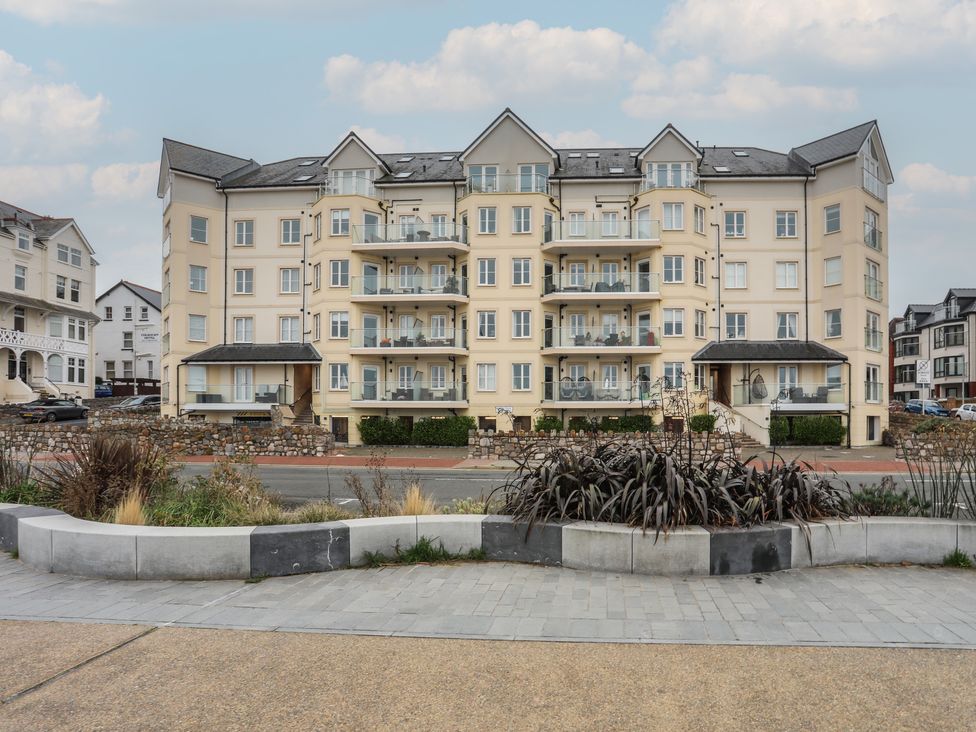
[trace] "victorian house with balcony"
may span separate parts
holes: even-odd
[[[158,191],[163,201],[163,411],[193,418],[243,421],[265,419],[277,408],[286,420],[314,419],[355,443],[359,419],[379,414],[405,418],[468,414],[483,428],[530,428],[536,416],[610,418],[652,411],[683,385],[726,407],[734,426],[766,440],[771,415],[826,414],[846,422],[855,445],[879,441],[887,413],[880,401],[887,345],[880,325],[886,306],[885,197],[891,176],[877,124],[870,122],[779,154],[759,147],[714,147],[693,142],[670,124],[634,147],[556,149],[508,108],[459,151],[379,153],[351,132],[329,153],[265,164],[165,139]]]
[[[0,284],[0,353],[3,359],[3,377],[0,381],[0,403],[15,403],[29,401],[42,395],[86,398],[92,396],[93,326],[99,321],[94,312],[96,262],[93,249],[73,219],[41,216],[0,200],[0,257],[3,280]]]

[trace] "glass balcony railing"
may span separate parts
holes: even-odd
[[[544,242],[581,241],[646,240],[651,241],[660,240],[660,221],[645,219],[622,221],[601,219],[599,220],[579,220],[555,221],[544,233]]]
[[[936,359],[934,366],[934,378],[949,378],[962,377],[968,375],[965,359],[950,359],[950,360]]]
[[[228,404],[269,405],[292,404],[292,386],[287,384],[253,384],[249,383],[227,384],[201,384],[187,383],[185,404],[205,405]]]
[[[352,401],[407,402],[418,402],[429,403],[467,401],[467,382],[425,381],[414,380],[406,382],[363,382],[350,384],[350,397]]]
[[[883,288],[881,280],[865,274],[865,295],[869,298],[880,301],[883,296]]]
[[[894,333],[896,336],[905,333],[913,332],[916,328],[916,324],[914,320],[904,320],[895,325]]]
[[[319,185],[319,198],[326,196],[357,195],[373,198],[377,197],[373,180],[362,176],[334,176],[331,180]]]
[[[574,327],[566,327],[548,328],[543,330],[543,348],[579,348],[583,349],[633,347],[655,347],[660,345],[661,339],[660,327],[654,326],[633,326],[606,325],[593,327],[592,331]]]
[[[879,351],[882,349],[882,331],[869,328],[865,328],[865,347],[870,350]]]
[[[160,385],[160,389],[161,403],[168,404],[170,400],[170,386],[169,382],[162,382]]]
[[[660,178],[646,177],[642,178],[639,185],[639,192],[643,192],[658,189],[695,189],[701,191],[703,190],[702,182],[695,173],[686,173],[680,176],[669,176],[667,181]]]
[[[919,356],[919,345],[917,342],[911,343],[907,343],[903,341],[896,341],[894,344],[894,357],[898,358],[915,356]]]
[[[468,244],[467,227],[460,224],[442,222],[434,223],[413,222],[409,223],[355,225],[351,226],[352,244],[384,244],[453,243]]]
[[[575,380],[569,377],[564,377],[559,381],[543,382],[543,401],[569,401],[583,403],[596,403],[609,401],[638,403],[649,405],[659,401],[660,395],[652,386],[650,381],[624,382],[608,377],[594,382],[585,376]]]
[[[656,273],[560,273],[543,277],[543,294],[585,294],[589,293],[600,294],[639,293],[656,294],[660,292],[660,275]]]
[[[862,168],[863,176],[863,188],[871,195],[881,201],[884,201],[886,196],[886,184],[879,178],[866,168]]]
[[[550,190],[549,176],[537,174],[485,174],[478,176],[470,176],[466,179],[465,188],[465,195],[477,193],[540,193],[549,194]]]
[[[931,321],[948,320],[959,317],[959,307],[957,303],[956,305],[943,306],[937,307],[932,313]]]
[[[452,275],[430,274],[418,274],[406,274],[351,277],[351,295],[356,296],[416,295],[421,296],[458,295],[468,296],[467,278]]]
[[[467,348],[467,333],[461,329],[432,328],[428,326],[419,326],[408,329],[362,329],[350,331],[350,348],[388,348],[392,350],[434,348]]]
[[[882,247],[882,234],[881,230],[865,222],[864,225],[864,241],[866,245],[876,250],[881,251]]]
[[[882,383],[871,381],[865,381],[865,402],[880,402],[882,393]]]
[[[775,384],[758,390],[754,384],[734,384],[732,392],[732,406],[765,405],[773,405],[780,407],[787,405],[804,404],[846,404],[847,394],[844,382],[829,383]]]

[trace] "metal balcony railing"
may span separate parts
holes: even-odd
[[[271,405],[290,404],[292,400],[292,386],[287,384],[258,384],[248,383],[226,384],[196,384],[191,382],[186,385],[186,403],[197,405],[237,404],[260,405],[264,404]]]
[[[32,350],[45,353],[71,353],[84,355],[88,353],[89,346],[87,341],[76,341],[44,335],[3,328],[0,328],[0,348]]]
[[[868,246],[876,250],[881,251],[882,247],[882,234],[881,230],[865,222],[864,225],[864,243]]]
[[[441,348],[467,348],[467,333],[461,329],[440,328],[421,325],[413,328],[369,329],[350,330],[350,348],[388,348],[392,351],[408,349]]]
[[[446,295],[468,296],[467,278],[450,275],[415,273],[417,274],[405,274],[351,277],[351,295],[362,296],[416,295],[420,297]]]
[[[640,219],[622,221],[613,219],[581,220],[572,220],[554,221],[551,226],[544,231],[544,242],[600,241],[627,240],[654,241],[660,240],[660,220]]]
[[[401,402],[407,403],[414,402],[430,403],[467,401],[467,383],[463,382],[410,380],[406,382],[390,381],[361,382],[349,384],[351,401],[372,401],[396,403]]]
[[[591,331],[572,327],[560,327],[543,329],[543,348],[578,348],[582,349],[632,347],[655,347],[661,344],[661,332],[659,326],[632,326],[607,325],[593,327]]]
[[[865,347],[870,350],[880,351],[882,348],[882,331],[869,328],[865,328]]]
[[[603,294],[638,293],[656,294],[660,292],[660,275],[656,273],[631,273],[559,273],[543,277],[543,294]]]
[[[883,297],[883,286],[882,281],[874,277],[865,274],[865,294],[868,298],[880,301]]]
[[[467,227],[461,224],[449,223],[434,223],[413,222],[405,223],[358,225],[351,226],[352,244],[382,244],[405,245],[423,243],[453,243],[468,244]]]

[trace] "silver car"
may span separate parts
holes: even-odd
[[[976,403],[967,403],[954,410],[953,416],[957,419],[964,421],[976,421]]]

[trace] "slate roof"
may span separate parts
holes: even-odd
[[[96,298],[96,304],[109,294],[119,287],[124,287],[134,293],[134,294],[159,311],[161,311],[161,292],[138,284],[123,280],[121,280]]]
[[[692,361],[705,363],[728,362],[736,363],[773,361],[786,362],[808,361],[827,362],[847,362],[847,356],[820,343],[809,341],[746,341],[736,340],[709,343],[692,356]]]
[[[814,166],[834,161],[857,153],[872,128],[876,125],[877,121],[873,120],[828,136],[793,149],[793,151]]]
[[[217,345],[194,354],[183,359],[183,363],[269,363],[273,362],[284,363],[321,363],[321,357],[311,344],[289,344],[273,343],[271,344],[235,344]]]
[[[700,175],[720,177],[727,176],[804,176],[813,174],[813,168],[809,164],[795,156],[753,147],[713,147],[704,149],[704,155],[700,169]],[[715,166],[729,168],[729,172],[717,172]],[[735,155],[734,151],[746,152],[746,156]]]
[[[163,144],[170,167],[174,170],[210,178],[217,179],[252,162],[253,161],[165,138]]]

